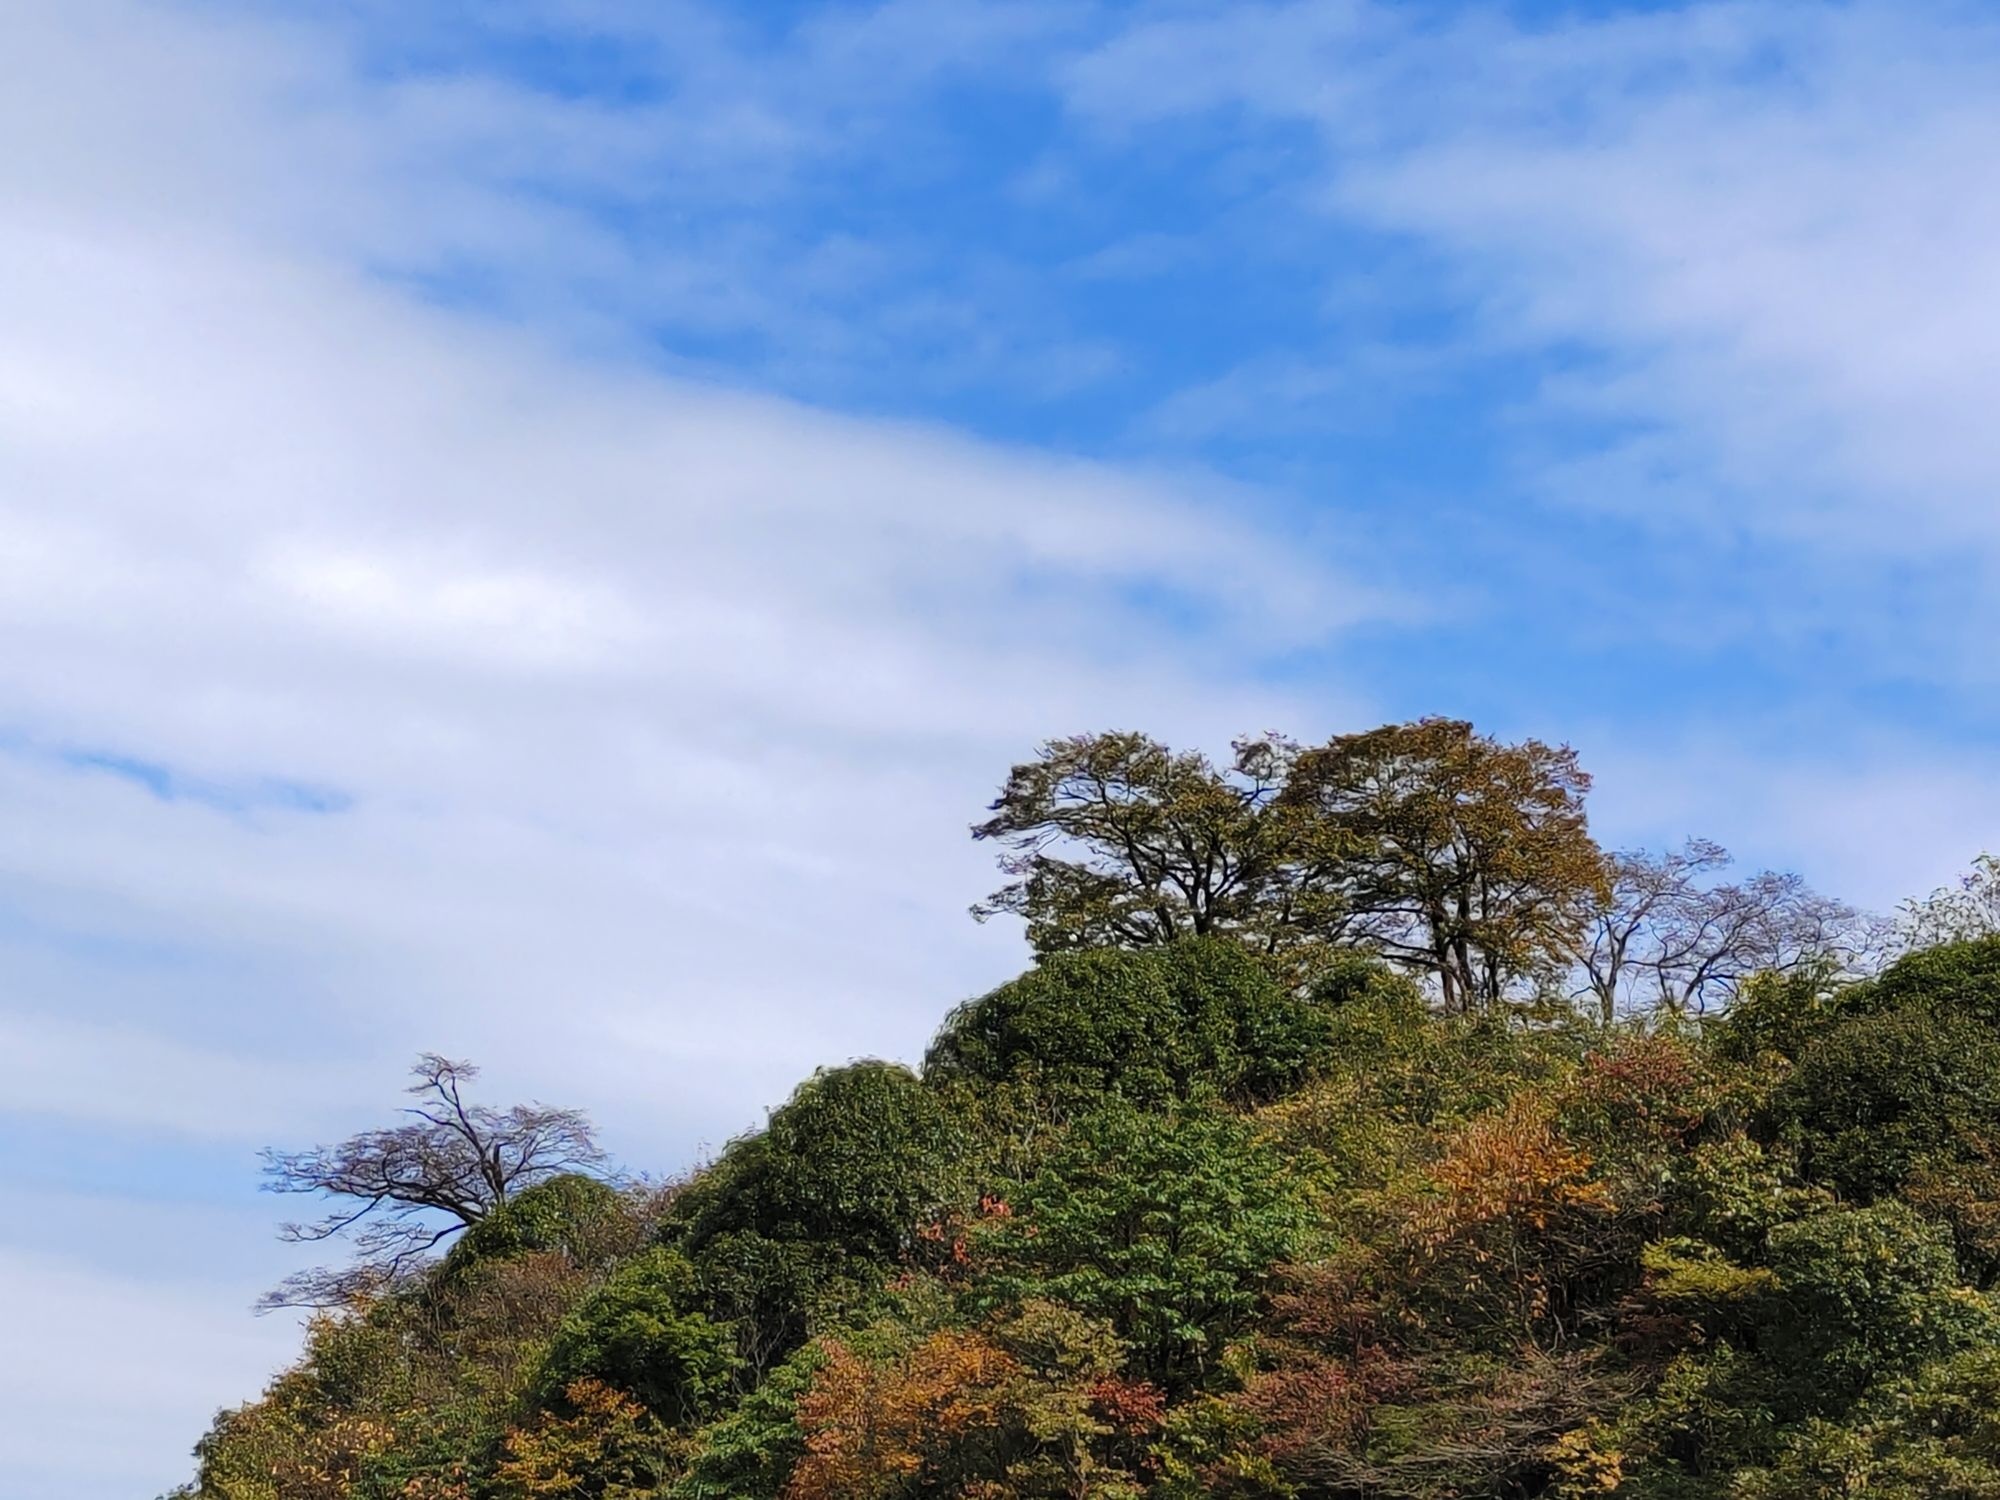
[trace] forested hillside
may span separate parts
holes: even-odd
[[[1771,871],[1734,879],[1714,844],[1606,854],[1588,833],[1585,775],[1567,749],[1498,743],[1450,721],[1420,721],[1308,746],[1249,740],[1226,767],[1125,734],[1058,741],[1013,771],[978,835],[1001,846],[1007,883],[979,910],[1025,918],[1033,967],[947,1015],[920,1068],[870,1060],[824,1069],[702,1171],[663,1186],[609,1173],[579,1113],[468,1104],[469,1068],[428,1058],[407,1121],[329,1148],[271,1154],[272,1186],[324,1196],[332,1216],[297,1230],[354,1252],[275,1296],[318,1306],[301,1361],[202,1439],[191,1495],[207,1500],[912,1500],[916,1497],[1693,1497],[2000,1500],[2000,945],[1993,865],[1880,923]]]

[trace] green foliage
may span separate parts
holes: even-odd
[[[1880,1376],[1907,1374],[1929,1360],[2000,1332],[1985,1299],[1959,1285],[1958,1269],[1948,1233],[1893,1201],[1867,1208],[1840,1208],[1775,1227],[1769,1235],[1769,1265],[1779,1284],[1760,1343],[1773,1363],[1811,1385],[1815,1400],[1859,1393]]]
[[[1774,1375],[1762,1361],[1726,1342],[1679,1356],[1668,1364],[1646,1399],[1627,1408],[1598,1438],[1599,1453],[1623,1454],[1630,1492],[1656,1500],[1690,1500],[1727,1492],[1731,1477],[1769,1457],[1781,1432]]]
[[[1943,1157],[1962,1157],[1970,1147],[2000,1132],[2000,1035],[1983,1022],[1921,1004],[1854,1016],[1836,1025],[1809,1046],[1773,1098],[1770,1115],[1785,1140],[1795,1148],[1804,1175],[1864,1204],[1905,1185],[1920,1164]]]
[[[1842,997],[1843,1008],[1851,1012],[1886,1011],[1917,1004],[1985,1023],[1988,1027],[2000,1028],[2000,937],[1983,937],[1921,949],[1904,955],[1875,979],[1851,987]]]
[[[542,1400],[553,1403],[574,1382],[592,1379],[633,1395],[669,1423],[688,1424],[708,1414],[732,1388],[738,1361],[736,1331],[706,1315],[698,1275],[684,1254],[657,1246],[624,1265],[571,1314],[550,1344],[541,1376]]]
[[[1767,1130],[1791,1149],[1805,1178],[1865,1204],[1892,1194],[1952,1228],[1964,1267],[1983,1285],[2000,1278],[2000,1030],[1974,1008],[1961,1004],[1968,967],[1977,972],[1991,954],[1992,944],[1962,944],[1938,955],[1912,955],[1891,971],[1902,1002],[1882,1008],[1882,981],[1866,987],[1842,1020],[1821,1030],[1773,1092],[1763,1116]],[[1911,988],[1912,975],[1941,976],[1936,992]]]
[[[1164,1117],[1114,1105],[1081,1122],[1039,1174],[1010,1194],[1008,1214],[991,1220],[981,1251],[991,1262],[981,1278],[979,1301],[988,1304],[1039,1295],[1064,1301],[1109,1323],[1133,1350],[1136,1371],[1175,1392],[1197,1386],[1217,1370],[1225,1346],[1250,1325],[1274,1265],[1300,1248],[1310,1222],[1296,1172],[1251,1125],[1225,1114],[1196,1110]]]
[[[1723,1016],[1709,1022],[1707,1028],[1712,1051],[1718,1058],[1740,1064],[1753,1065],[1789,1062],[1842,1013],[1847,991],[1837,990],[1821,970],[1809,967],[1788,972],[1755,974],[1742,988],[1735,1002]]]
[[[1030,943],[1040,955],[1081,947],[1149,945],[1191,935],[1234,933],[1274,952],[1314,937],[1314,906],[1287,851],[1290,820],[1271,815],[1270,805],[1284,760],[1265,743],[1241,743],[1233,766],[1221,771],[1199,753],[1175,751],[1139,733],[1115,732],[1052,740],[1027,762],[1016,765],[973,837],[998,841],[1008,884],[972,910],[982,919],[1005,911],[1024,918]]]
[[[1373,1012],[1378,1018],[1395,1017],[1400,1034],[1406,1037],[1427,1016],[1427,1007],[1416,983],[1380,960],[1352,950],[1338,950],[1319,964],[1309,988],[1314,1003],[1328,1011],[1341,1012],[1350,1007]],[[1341,1016],[1339,1021],[1351,1023],[1338,1034],[1351,1039],[1354,1017]]]
[[[1982,1296],[1960,1285],[1947,1233],[1894,1201],[1862,1209],[1820,1202],[1813,1209],[1775,1221],[1756,1264],[1744,1264],[1697,1240],[1678,1239],[1647,1247],[1647,1303],[1683,1323],[1685,1351],[1671,1361],[1647,1397],[1631,1404],[1594,1439],[1596,1453],[1619,1452],[1634,1494],[1673,1498],[1711,1494],[1731,1475],[1746,1493],[1775,1496],[1848,1492],[1814,1489],[1868,1454],[1868,1442],[1858,1440],[1887,1410],[1908,1408],[1907,1393],[1961,1350],[1992,1351],[2000,1323]]]
[[[412,1285],[314,1320],[301,1361],[203,1438],[192,1500],[1054,1500],[1359,1500],[1816,1500],[1838,1496],[2000,1500],[2000,1321],[1982,1289],[2000,1270],[2000,940],[1910,954],[1875,981],[1841,987],[1812,972],[1752,981],[1720,1022],[1599,1025],[1550,1014],[1439,1015],[1407,978],[1353,953],[1315,963],[1310,984],[1219,938],[1059,953],[950,1018],[921,1076],[879,1061],[820,1072],[660,1211],[586,1177],[561,1176],[513,1194]]]
[[[1033,971],[954,1012],[926,1057],[925,1076],[937,1084],[1025,1084],[1063,1116],[1086,1110],[1109,1093],[1151,1109],[1210,1093],[1242,1104],[1277,1097],[1325,1063],[1329,1049],[1329,1008],[1297,997],[1254,957],[1227,941],[1212,938],[1135,951],[1104,949],[1053,954]]]
[[[1669,1163],[1663,1186],[1668,1222],[1683,1233],[1705,1240],[1728,1254],[1747,1259],[1759,1258],[1769,1232],[1776,1226],[1824,1208],[1830,1201],[1826,1193],[1794,1185],[1783,1163],[1759,1143],[1743,1135],[1731,1135],[1698,1144]]]
[[[721,1235],[750,1233],[772,1241],[805,1243],[826,1251],[888,1262],[908,1246],[915,1227],[936,1217],[964,1196],[966,1140],[935,1092],[899,1064],[867,1061],[819,1072],[773,1113],[765,1131],[734,1143],[712,1170],[679,1198],[668,1216],[672,1230],[693,1255]]]
[[[663,1500],[776,1500],[804,1451],[804,1439],[797,1422],[797,1402],[811,1384],[824,1356],[816,1346],[807,1345],[793,1352],[732,1409],[695,1435],[694,1452],[683,1473],[664,1492]]]
[[[1787,1441],[1774,1464],[1746,1475],[1742,1488],[1746,1500],[1826,1500],[1862,1493],[1891,1500],[1996,1500],[2000,1495],[2000,1351],[1985,1346],[1930,1364],[1910,1378],[1890,1386],[1846,1424],[1814,1419]]]
[[[697,1270],[710,1314],[734,1327],[745,1372],[753,1380],[800,1345],[816,1325],[862,1308],[911,1250],[921,1229],[947,1215],[969,1196],[969,1138],[937,1093],[900,1065],[868,1061],[818,1072],[772,1115],[765,1131],[734,1141],[718,1162],[675,1198],[662,1225],[663,1240],[678,1247]]]
[[[433,1484],[452,1485],[478,1457],[492,1453],[500,1438],[512,1389],[494,1389],[487,1370],[465,1370],[424,1337],[416,1298],[345,1315],[316,1317],[309,1326],[304,1358],[277,1378],[258,1402],[222,1414],[196,1449],[199,1468],[194,1494],[205,1500],[397,1500]]]
[[[1767,1267],[1747,1267],[1734,1261],[1715,1247],[1697,1240],[1671,1239],[1648,1245],[1641,1256],[1649,1293],[1661,1306],[1690,1316],[1711,1333],[1733,1332],[1754,1321],[1761,1306],[1779,1287],[1778,1276]]]
[[[1348,1189],[1379,1188],[1431,1151],[1436,1133],[1501,1106],[1525,1085],[1553,1086],[1573,1070],[1582,1048],[1578,1035],[1563,1031],[1527,1031],[1490,1016],[1438,1016],[1428,1009],[1413,984],[1376,963],[1347,964],[1319,993],[1330,1006],[1325,1060],[1319,1073],[1261,1112],[1260,1119],[1286,1150],[1310,1154],[1327,1180]]]
[[[533,1253],[558,1253],[579,1264],[596,1264],[612,1253],[631,1249],[633,1215],[624,1197],[607,1183],[579,1174],[562,1174],[521,1191],[459,1237],[439,1267],[434,1279],[445,1286],[460,1284],[477,1264]]]

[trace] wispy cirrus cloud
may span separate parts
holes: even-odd
[[[1996,540],[2000,445],[1983,403],[2000,357],[2000,270],[1989,253],[2000,212],[1979,176],[2000,138],[1991,80],[2000,64],[2000,26],[1970,7],[1713,3],[1561,21],[1370,6],[1264,5],[1140,25],[1071,64],[1067,94],[1083,119],[1113,130],[1202,120],[1276,151],[1287,128],[1310,131],[1317,167],[1292,181],[1300,209],[1401,237],[1496,348],[1546,359],[1517,399],[1520,417],[1564,424],[1558,438],[1539,432],[1565,497],[1676,527],[1776,533],[1788,542],[1924,558],[1968,540],[1990,553]]]

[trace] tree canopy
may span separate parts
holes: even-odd
[[[976,837],[1003,842],[1002,871],[1014,878],[974,911],[1021,915],[1036,951],[1162,944],[1183,936],[1225,935],[1279,961],[1298,979],[1339,948],[1363,947],[1428,978],[1451,1009],[1494,1005],[1514,987],[1546,978],[1610,892],[1606,862],[1588,832],[1582,801],[1590,783],[1572,751],[1533,741],[1506,745],[1457,720],[1427,719],[1344,736],[1310,748],[1277,736],[1240,740],[1228,769],[1136,734],[1113,733],[1056,740],[1013,770]]]
[[[1170,942],[1181,937],[1229,933],[1273,953],[1318,930],[1311,900],[1300,890],[1285,818],[1273,808],[1290,758],[1286,747],[1269,742],[1240,741],[1229,766],[1220,770],[1200,752],[1175,751],[1141,734],[1118,732],[1051,740],[1032,759],[1013,767],[986,820],[974,826],[974,838],[1001,843],[1000,867],[1010,882],[973,909],[981,919],[1004,913],[1022,917],[1037,952],[1109,945],[1139,946]]]
[[[1344,934],[1436,982],[1445,1009],[1461,1010],[1497,1004],[1514,984],[1550,976],[1607,891],[1606,863],[1589,833],[1583,803],[1591,782],[1572,750],[1531,740],[1505,745],[1456,720],[1427,719],[1337,738],[1294,756],[1279,807],[1298,827],[1299,858],[1338,886],[1348,913]]]

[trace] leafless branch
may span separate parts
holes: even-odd
[[[425,1053],[412,1070],[415,1081],[407,1091],[420,1101],[406,1109],[406,1124],[363,1132],[341,1142],[294,1152],[265,1151],[265,1191],[320,1196],[337,1205],[318,1221],[283,1224],[280,1238],[296,1244],[348,1239],[356,1255],[350,1268],[301,1272],[268,1295],[260,1306],[323,1306],[378,1291],[408,1276],[446,1239],[483,1219],[519,1189],[562,1173],[595,1169],[605,1161],[587,1117],[577,1111],[527,1103],[502,1110],[465,1103],[462,1086],[479,1075],[471,1064]]]

